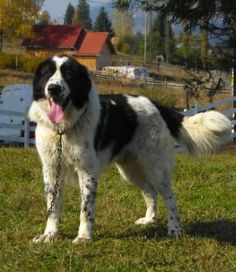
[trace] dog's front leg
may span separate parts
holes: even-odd
[[[81,201],[80,220],[80,224],[79,228],[78,235],[73,241],[73,243],[77,243],[81,241],[82,240],[91,240],[92,238],[92,232],[95,215],[95,207],[97,184],[97,178],[92,174],[85,171],[81,171],[79,174],[79,178],[81,195]]]
[[[57,235],[58,231],[58,228],[60,217],[61,208],[63,200],[62,191],[62,185],[60,181],[58,184],[59,185],[55,187],[55,173],[52,173],[52,171],[44,168],[43,174],[44,176],[44,187],[47,205],[47,221],[45,230],[43,234],[36,236],[33,240],[34,243],[47,243],[53,241]]]

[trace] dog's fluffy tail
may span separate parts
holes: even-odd
[[[169,130],[172,136],[182,145],[186,146],[189,152],[194,155],[199,155],[210,154],[215,152],[232,139],[232,128],[230,120],[221,113],[213,110],[205,112],[199,113],[193,116],[184,116],[180,113],[167,107],[162,106],[161,104],[156,101],[152,101],[156,107],[159,111],[162,117],[166,123]]]
[[[179,129],[178,137],[180,142],[181,143],[185,144],[188,150],[192,154],[197,155],[201,155],[210,154],[215,152],[220,149],[223,145],[230,141],[232,134],[232,128],[230,120],[222,114],[216,111],[206,111],[208,112],[199,113],[193,116],[187,116],[182,119],[181,126]]]

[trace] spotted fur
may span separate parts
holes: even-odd
[[[222,114],[211,112],[197,115],[193,117],[184,117],[179,113],[141,96],[120,95],[98,96],[85,67],[70,57],[64,56],[56,56],[46,60],[40,64],[35,74],[33,83],[34,89],[34,100],[29,112],[29,118],[37,123],[36,134],[36,146],[42,162],[47,208],[49,208],[52,200],[56,173],[56,144],[58,140],[57,132],[59,128],[64,132],[62,139],[62,152],[61,179],[59,189],[52,212],[48,218],[44,233],[34,238],[34,243],[49,242],[57,236],[61,211],[64,187],[67,181],[79,184],[81,196],[80,223],[78,234],[73,243],[77,243],[82,239],[92,239],[92,230],[95,217],[95,211],[96,193],[100,174],[111,162],[115,162],[121,175],[141,189],[147,206],[145,216],[137,220],[136,224],[156,223],[157,193],[161,194],[165,201],[168,214],[168,234],[174,236],[181,234],[177,208],[175,197],[171,187],[171,177],[174,164],[176,141],[186,145],[191,153],[210,153],[223,144],[230,133],[230,123]],[[48,114],[52,100],[59,104],[65,115],[59,123],[51,121]],[[52,86],[54,91],[50,93]]]

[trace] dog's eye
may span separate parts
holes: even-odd
[[[71,71],[64,71],[63,74],[64,78],[67,79],[71,79],[72,77],[73,76]]]
[[[52,75],[53,73],[54,72],[47,67],[43,67],[41,70],[41,73],[43,76]]]

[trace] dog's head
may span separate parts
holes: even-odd
[[[85,105],[87,103],[89,94],[91,87],[91,81],[86,67],[82,65],[72,58],[73,57],[63,56],[56,56],[47,59],[38,66],[35,73],[33,83],[33,97],[35,101],[47,100],[48,105],[48,109],[47,116],[52,122],[56,124],[60,123],[63,119],[67,108],[72,105],[78,110],[82,109]]]

